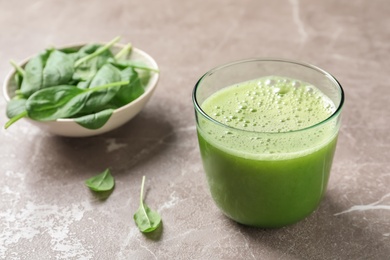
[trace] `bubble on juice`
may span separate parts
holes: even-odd
[[[274,91],[275,94],[278,94],[278,96],[287,94],[290,90],[290,88],[285,85],[283,86],[275,87],[273,91]]]
[[[302,84],[298,81],[294,80],[293,82],[292,80],[291,86],[295,88],[299,88],[301,85]]]
[[[306,86],[306,91],[311,94],[312,93],[314,92],[313,87],[311,86]]]
[[[270,79],[266,79],[265,81],[265,85],[268,86],[272,86],[276,83],[275,80]]]

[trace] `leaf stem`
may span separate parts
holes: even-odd
[[[132,50],[132,44],[130,43],[126,45],[115,55],[115,58],[116,60],[120,58],[124,55],[128,53]]]
[[[160,72],[158,71],[160,70],[149,67],[137,65],[129,64],[127,66],[134,68],[145,70],[152,71],[158,73]]]
[[[143,208],[144,208],[143,203],[143,193],[145,180],[145,176],[143,176],[142,181],[141,187],[140,198],[140,204],[142,207]],[[146,216],[146,211],[145,214]]]
[[[10,61],[11,64],[17,72],[23,77],[25,76],[25,70],[17,64],[16,63],[15,61],[11,60]]]
[[[146,211],[143,201],[144,186],[145,180],[145,176],[143,176],[142,180],[140,196],[140,209],[141,207],[144,214],[145,215],[148,222],[149,227],[152,227],[152,225],[149,217]]]
[[[120,40],[120,37],[118,36],[105,45],[99,48],[94,52],[77,60],[74,65],[75,69],[83,63],[99,55],[110,48],[111,47]]]
[[[13,117],[7,122],[6,123],[4,127],[6,129],[14,123],[24,117],[27,116],[27,111],[24,111],[19,114]]]
[[[114,82],[99,86],[98,86],[91,88],[84,89],[85,92],[93,91],[97,91],[102,90],[108,88],[120,86],[125,85],[131,83],[128,81],[120,81],[118,82]]]

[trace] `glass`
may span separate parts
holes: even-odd
[[[342,106],[344,101],[344,94],[341,86],[333,76],[321,69],[311,65],[293,61],[270,59],[254,59],[235,62],[212,69],[200,78],[195,87],[192,95],[196,118],[198,139],[204,169],[213,200],[225,215],[242,224],[266,228],[275,228],[295,223],[309,215],[317,208],[326,190],[337,140]],[[268,131],[248,130],[244,127],[229,126],[226,122],[235,116],[222,118],[217,112],[213,115],[206,113],[203,104],[210,97],[233,85],[238,89],[243,87],[243,82],[259,82],[259,87],[272,87],[273,91],[281,91],[272,84],[287,84],[309,92],[316,88],[332,103],[333,109],[330,115],[314,124],[291,130]],[[239,119],[245,124],[246,120],[244,116]],[[268,80],[258,80],[268,76]],[[297,110],[305,109],[310,110],[306,106]],[[215,105],[216,109],[225,109]],[[239,104],[231,104],[232,108]],[[239,108],[236,112],[241,113]]]

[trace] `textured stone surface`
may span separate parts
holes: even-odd
[[[161,79],[155,94],[145,109],[129,123],[117,130],[100,136],[80,139],[51,136],[26,122],[21,122],[0,133],[0,259],[390,259],[390,121],[388,76],[390,65],[390,3],[386,0],[358,1],[302,1],[298,0],[282,1],[235,0],[205,1],[142,1],[124,0],[98,1],[0,0],[0,79],[4,79],[10,69],[9,58],[19,61],[51,45],[58,46],[87,41],[107,41],[118,35],[154,56],[161,68]],[[298,224],[281,229],[267,230],[244,227],[225,218],[211,201],[199,156],[191,99],[192,88],[199,77],[212,67],[230,61],[252,57],[277,57],[306,61],[331,72],[344,86],[347,97],[343,115],[343,123],[327,195],[316,212]],[[138,206],[139,188],[143,174],[147,176],[146,203],[161,213],[164,222],[161,232],[152,236],[141,235],[131,218]],[[99,200],[84,186],[83,180],[109,167],[116,179],[116,188],[107,200]],[[5,101],[0,99],[1,125],[5,123]]]

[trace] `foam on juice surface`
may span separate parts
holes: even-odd
[[[233,130],[219,128],[207,121],[201,122],[203,136],[216,145],[222,146],[235,153],[242,151],[250,155],[266,154],[283,155],[295,150],[306,149],[316,143],[323,143],[323,138],[327,143],[334,133],[333,126],[303,133],[294,136],[277,134],[306,128],[321,122],[331,116],[336,110],[334,103],[318,89],[313,86],[303,82],[287,78],[274,77],[272,76],[237,84],[223,89],[215,93],[205,100],[201,106],[204,111],[211,117],[227,126],[245,131],[238,134]],[[268,135],[256,135],[256,133],[268,133]]]
[[[250,131],[269,132],[287,132],[305,128],[320,122],[329,117],[335,110],[334,104],[321,92],[316,87],[307,85],[299,81],[273,77],[246,82],[226,88],[209,97],[202,105],[202,109],[210,116],[216,120],[222,123],[232,127]]]

